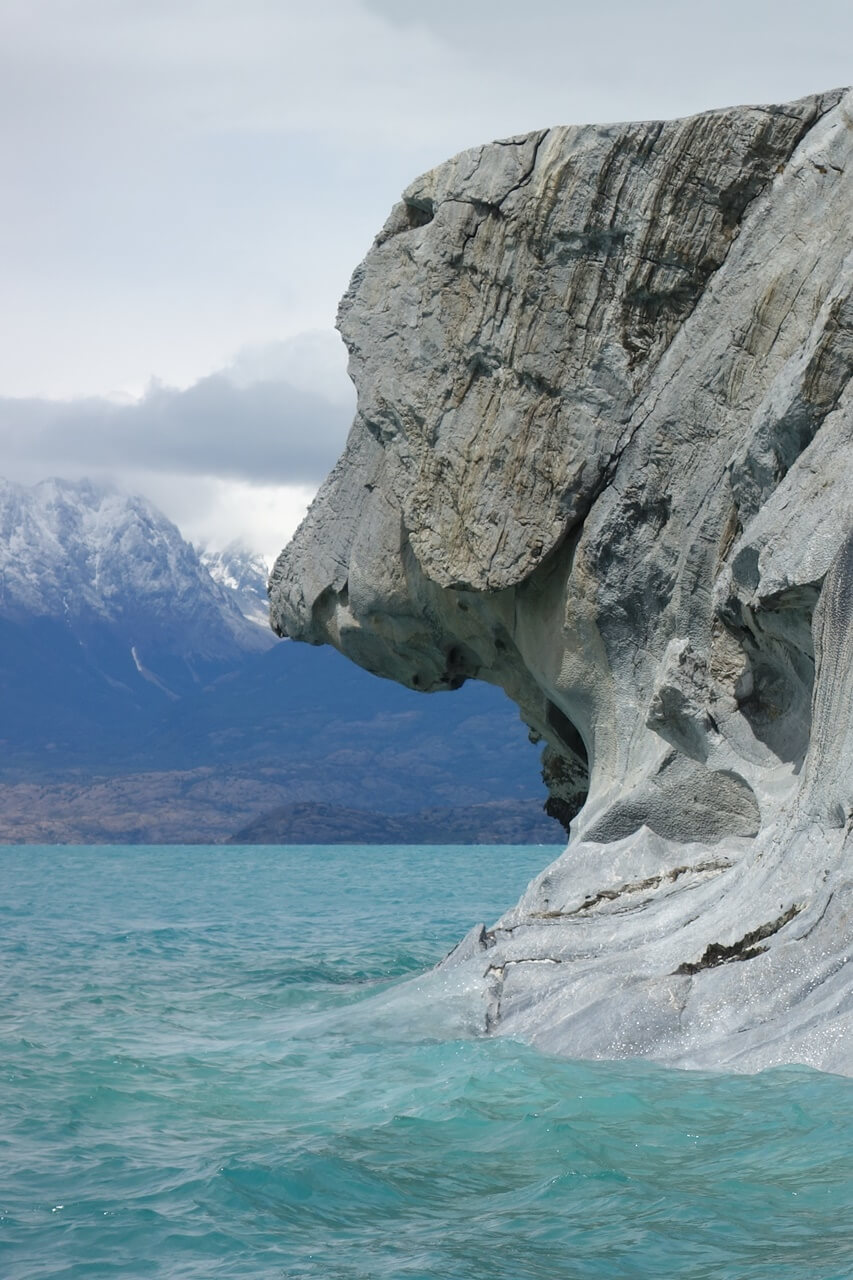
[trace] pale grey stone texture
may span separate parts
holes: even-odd
[[[554,811],[572,824],[569,848],[492,930],[475,929],[450,959],[484,1032],[518,1034],[550,1050],[581,1056],[647,1055],[676,1065],[754,1069],[788,1060],[853,1073],[850,850],[853,807],[853,92],[838,91],[780,106],[738,108],[673,122],[558,128],[470,150],[425,175],[406,190],[349,287],[339,314],[359,404],[346,451],[272,574],[272,623],[295,638],[334,645],[365,667],[421,690],[450,689],[472,676],[503,685],[544,747],[543,767]]]

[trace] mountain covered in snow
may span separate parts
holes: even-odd
[[[0,615],[10,617],[98,618],[113,625],[132,626],[130,619],[150,614],[180,648],[203,657],[215,658],[270,647],[241,613],[234,573],[242,573],[240,588],[248,587],[247,574],[263,563],[234,547],[217,556],[207,553],[208,565],[174,525],[148,499],[103,483],[50,479],[29,487],[0,479]]]
[[[265,629],[269,629],[269,606],[267,592],[269,569],[262,556],[254,552],[240,541],[236,540],[218,550],[207,546],[199,551],[200,561],[213,580],[228,592],[244,616]]]
[[[76,758],[133,736],[169,702],[176,702],[275,645],[273,634],[242,614],[237,593],[215,580],[174,524],[146,499],[97,482],[50,479],[30,487],[0,480],[0,693],[3,710],[0,745],[7,747],[6,765],[29,746]]]
[[[85,647],[95,632],[109,633],[124,650],[128,667],[161,682],[178,694],[185,683],[203,677],[207,668],[239,663],[245,655],[271,647],[275,638],[242,613],[238,593],[214,577],[174,524],[143,497],[90,481],[50,479],[30,487],[0,480],[0,617],[17,623],[60,622]]]

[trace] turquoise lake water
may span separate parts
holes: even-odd
[[[579,1063],[545,1057],[517,1043],[474,1038],[464,1003],[423,973],[475,922],[493,920],[558,851],[539,848],[62,848],[0,848],[0,1276],[5,1280],[118,1277],[374,1280],[849,1280],[853,1275],[853,1081],[792,1067],[750,1077],[672,1072],[643,1063]]]

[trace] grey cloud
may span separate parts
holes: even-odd
[[[121,405],[100,398],[66,401],[0,399],[0,440],[7,474],[31,470],[33,466],[62,473],[63,469],[132,470],[203,475],[268,484],[315,485],[322,480],[341,450],[352,415],[351,408],[283,382],[269,381],[240,386],[223,373],[216,373],[183,390],[154,385],[138,403]]]

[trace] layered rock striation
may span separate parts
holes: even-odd
[[[359,402],[346,450],[272,574],[272,625],[295,639],[333,644],[360,665],[420,690],[453,689],[472,676],[504,686],[543,748],[550,809],[571,826],[568,849],[492,929],[476,928],[450,958],[489,1032],[517,1033],[547,1049],[579,1056],[647,1055],[676,1065],[754,1068],[790,1060],[853,1073],[853,987],[850,968],[853,766],[853,92],[838,91],[781,106],[737,108],[678,121],[553,129],[472,149],[416,180],[393,211],[342,300],[339,321]]]

